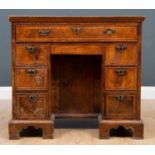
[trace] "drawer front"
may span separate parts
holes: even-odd
[[[48,61],[48,53],[50,49],[47,45],[39,45],[29,44],[25,44],[23,45],[20,44],[16,45],[16,65],[47,65]]]
[[[25,94],[16,94],[15,99],[15,106],[13,106],[14,110],[14,116],[19,119],[40,119],[47,118],[48,114],[47,110],[48,106],[47,104],[48,102],[48,95],[46,94],[27,93]]]
[[[15,75],[15,81],[16,89],[19,90],[35,90],[39,89],[39,90],[43,89],[43,90],[48,88],[48,70],[45,68],[18,68],[17,70],[16,68]]]
[[[99,25],[97,24],[93,25],[88,24],[82,25],[84,24],[76,25],[63,25],[58,24],[60,25],[17,25],[16,28],[16,40],[19,42],[29,42],[27,41],[36,42],[42,41],[45,42],[49,41],[56,42],[68,42],[73,41],[71,42],[82,41],[116,41],[121,40],[136,41],[137,39],[137,29],[136,25],[128,24],[121,24],[112,26],[112,24]]]
[[[105,53],[105,65],[134,65],[138,64],[138,57],[137,48],[137,44],[131,43],[119,43],[115,44],[107,44],[105,48],[106,48]]]
[[[120,68],[116,67],[106,67],[105,70],[105,89],[108,90],[136,90],[137,86],[137,68],[131,67],[124,67]]]
[[[118,93],[114,93],[116,92],[109,94],[107,93],[105,96],[105,117],[107,118],[111,118],[115,119],[119,118],[123,119],[128,118],[134,118],[134,117],[136,114],[136,95],[132,94]]]
[[[102,54],[101,47],[94,45],[56,45],[52,46],[52,48],[51,53],[54,54],[73,54],[77,55],[75,54],[80,55],[100,55]]]

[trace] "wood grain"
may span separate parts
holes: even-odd
[[[128,67],[106,67],[105,70],[105,90],[136,90],[137,86],[137,68],[132,67],[126,68]],[[121,71],[125,73],[119,74],[119,71],[121,72]]]
[[[57,45],[51,46],[52,50],[51,48],[51,54],[58,55],[102,55],[101,47],[96,45],[78,45],[74,44],[72,45]]]
[[[105,65],[138,65],[138,48],[136,43],[118,43],[112,44],[110,43],[105,46],[106,50],[105,48]],[[123,50],[123,47],[127,47],[125,48]]]
[[[16,56],[16,66],[20,66],[24,65],[22,66],[29,65],[27,66],[34,65],[47,65],[48,59],[48,55],[49,49],[48,45],[38,44],[19,44],[17,45],[16,46],[15,54]]]
[[[14,119],[44,119],[48,118],[47,111],[47,105],[49,101],[48,100],[48,95],[44,93],[38,93],[30,92],[28,93],[17,93],[16,96],[16,105],[13,106],[15,112],[14,115]]]
[[[34,68],[20,68],[16,69],[15,75],[16,87],[17,90],[33,90],[42,89],[46,90],[48,87],[48,70],[44,68],[36,68],[32,67]],[[28,72],[30,70],[34,70],[34,72],[35,72],[37,73],[32,73],[32,74]]]
[[[66,25],[62,24],[56,25],[36,25],[38,24],[32,25],[17,25],[16,28],[16,38],[17,42],[86,42],[93,41],[91,42],[100,41],[116,41],[121,40],[132,41],[136,41],[137,39],[137,30],[136,25],[133,25],[129,23],[130,24],[125,25],[121,24],[118,25],[114,24],[113,25],[109,24],[104,24],[100,25],[94,24],[96,25],[92,24],[85,25],[87,24],[71,25]],[[41,36],[40,31],[45,33],[46,32],[50,32]]]

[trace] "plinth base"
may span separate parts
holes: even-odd
[[[20,134],[23,129],[27,129],[28,127],[32,127],[36,129],[42,129],[43,137],[45,139],[52,139],[53,137],[53,130],[54,132],[53,122],[49,120],[35,120],[31,121],[25,120],[11,120],[9,124],[9,139],[18,139],[22,136],[19,136],[22,134]]]
[[[112,129],[116,129],[120,127],[120,126],[125,128],[126,129],[130,129],[132,130],[132,134],[133,138],[138,139],[143,139],[143,122],[140,120],[125,120],[121,121],[115,120],[116,121],[112,120],[101,120],[99,126],[99,137],[102,139],[106,139],[110,137],[110,130]]]

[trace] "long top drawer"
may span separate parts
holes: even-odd
[[[113,23],[105,24],[93,24],[89,23],[91,24],[26,24],[17,24],[16,27],[16,41],[19,42],[93,42],[112,41],[137,41],[137,24],[132,23],[128,23],[112,24]]]

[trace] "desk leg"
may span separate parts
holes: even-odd
[[[37,121],[33,120],[34,121],[30,120],[32,121],[24,120],[12,120],[11,122],[10,120],[9,127],[9,139],[15,140],[20,138],[21,137],[20,134],[23,129],[27,129],[29,127],[33,127],[35,129],[42,129],[42,131],[43,135],[42,135],[44,139],[51,139],[53,138],[54,126],[53,122],[50,120],[35,120]]]
[[[102,139],[108,139],[110,136],[110,131],[113,129],[119,129],[117,128],[121,126],[125,128],[123,129],[129,130],[127,129],[131,129],[132,133],[132,137],[136,139],[143,139],[143,122],[140,120],[131,120],[133,121],[127,120],[120,121],[106,120],[100,120],[99,131],[100,129],[99,137]]]

